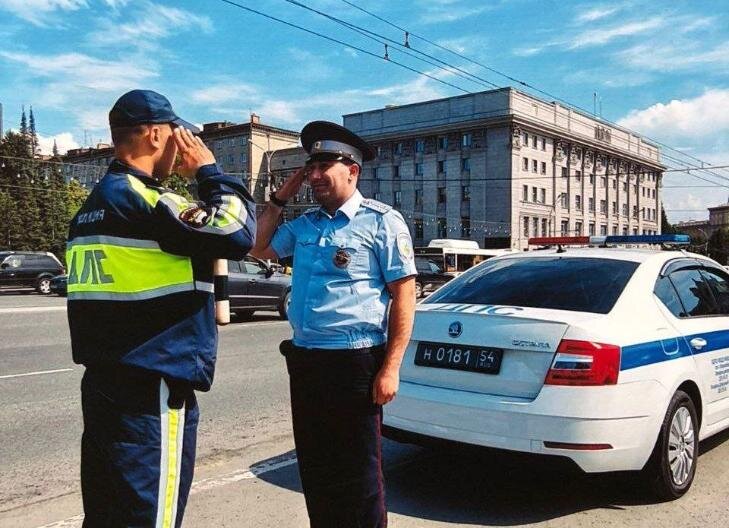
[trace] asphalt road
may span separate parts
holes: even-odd
[[[729,432],[702,444],[698,475],[691,491],[682,500],[656,504],[644,498],[632,475],[585,476],[560,463],[485,451],[461,450],[428,450],[385,441],[384,450],[391,527],[480,526],[510,526],[531,525],[555,527],[610,526],[724,526],[729,515]],[[196,477],[185,518],[185,527],[307,527],[291,435],[285,367],[276,344],[291,334],[288,325],[273,314],[260,313],[251,322],[236,322],[222,329],[216,378],[212,391],[199,396],[201,412]],[[79,443],[81,428],[79,389],[82,369],[71,361],[64,300],[56,297],[0,292],[0,518],[0,527],[24,528],[80,526],[81,504],[78,479]]]

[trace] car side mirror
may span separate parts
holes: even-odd
[[[270,278],[274,275],[274,271],[271,267],[267,268],[266,267],[265,274],[266,279]]]
[[[7,269],[9,266],[9,264],[7,263],[3,263],[0,265],[0,269]]]

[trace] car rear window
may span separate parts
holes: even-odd
[[[531,258],[510,258],[490,260],[455,279],[427,299],[424,303],[454,303],[506,305],[598,313],[609,313],[638,266],[637,262],[608,259],[564,257],[535,257]]]

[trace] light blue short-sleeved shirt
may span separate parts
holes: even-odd
[[[400,213],[385,204],[363,198],[359,191],[355,192],[332,216],[322,208],[311,209],[296,219],[279,226],[272,239],[271,246],[280,258],[294,255],[291,300],[288,316],[294,331],[294,345],[309,348],[336,349],[354,349],[380,345],[385,342],[387,326],[386,315],[390,296],[385,284],[416,274],[412,241],[407,227]]]

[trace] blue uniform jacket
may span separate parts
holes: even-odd
[[[71,222],[67,248],[68,286],[68,313],[74,361],[90,367],[130,366],[160,374],[167,379],[187,382],[197,390],[209,390],[213,379],[217,342],[217,329],[215,324],[212,261],[217,258],[240,260],[255,243],[255,204],[242,181],[224,174],[213,164],[200,168],[196,176],[200,202],[189,202],[144,173],[115,160]]]

